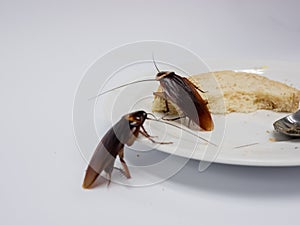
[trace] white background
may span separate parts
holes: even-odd
[[[1,105],[0,152],[0,220],[1,224],[153,224],[299,224],[300,194],[300,168],[262,168],[244,167],[214,164],[202,173],[198,173],[198,161],[191,161],[176,175],[163,183],[143,188],[129,188],[115,184],[108,188],[104,185],[92,190],[83,190],[81,186],[86,165],[77,148],[73,132],[72,119],[72,106],[77,87],[84,73],[97,58],[114,48],[129,42],[144,40],[158,40],[169,41],[180,44],[192,50],[204,59],[224,59],[228,58],[251,59],[268,59],[294,61],[300,61],[300,1],[177,1],[37,1],[2,1],[0,3],[0,101]],[[157,158],[162,155],[157,151]]]

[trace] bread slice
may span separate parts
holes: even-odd
[[[204,99],[207,99],[210,112],[216,114],[221,114],[233,112],[238,112],[247,113],[262,109],[269,110],[273,110],[279,112],[293,112],[297,110],[299,106],[300,94],[300,90],[282,83],[278,82],[256,74],[243,72],[237,72],[226,70],[195,75],[188,78],[191,81],[201,89],[207,92],[205,93],[199,92]],[[166,110],[165,101],[158,97],[154,97],[152,108],[152,111],[159,112]],[[177,114],[178,109],[170,101],[168,105],[171,114]],[[162,89],[159,87],[158,92]]]

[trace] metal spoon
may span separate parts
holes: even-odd
[[[280,119],[273,123],[274,129],[279,132],[289,136],[300,137],[300,110],[299,110],[293,114],[287,116],[281,119]]]

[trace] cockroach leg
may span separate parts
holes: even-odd
[[[169,121],[174,121],[184,118],[186,118],[186,115],[181,115],[183,116],[179,116],[174,118],[165,118],[165,116],[164,116],[160,119],[164,120]]]
[[[207,91],[205,91],[201,90],[198,86],[194,85],[196,86],[194,87],[202,93],[207,93]]]
[[[189,119],[188,124],[188,128],[190,128],[191,123],[191,119]]]
[[[151,138],[148,134],[140,130],[139,132],[145,137],[151,141],[153,143],[158,143],[156,141]]]
[[[145,131],[140,130],[139,132],[153,143],[158,144],[171,144],[174,142],[159,142],[152,139],[149,134],[144,132]]]
[[[167,113],[171,110],[169,110],[168,102],[169,101],[165,100],[165,104],[166,110],[165,109],[164,113]]]
[[[126,174],[125,169],[122,169],[118,167],[114,167],[114,169],[118,171],[124,176],[128,179],[131,178],[130,174],[128,174],[130,175]],[[122,166],[123,168],[123,164],[122,162]],[[129,172],[128,168],[127,166],[127,169]]]
[[[131,178],[131,176],[127,165],[123,159],[123,161],[121,160],[122,165],[123,169],[124,170],[122,170],[124,175],[125,175],[127,179]]]
[[[192,83],[193,86],[202,93],[207,93],[207,91],[205,91],[201,90],[198,86]]]
[[[159,136],[152,136],[148,134],[148,133],[142,125],[141,127],[145,135],[148,135],[146,136],[152,138],[156,138]]]
[[[127,179],[128,177],[128,179],[131,178],[131,176],[127,165],[124,159],[124,149],[122,149],[118,154],[123,168],[123,172]]]

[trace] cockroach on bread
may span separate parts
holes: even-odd
[[[160,72],[156,75],[156,79],[159,81],[163,91],[161,92],[154,92],[154,95],[164,99],[165,101],[167,112],[169,111],[168,104],[168,100],[177,105],[179,109],[183,112],[183,117],[187,117],[204,130],[209,131],[213,130],[214,124],[210,113],[207,106],[208,101],[204,101],[196,89],[201,90],[186,78],[178,75],[173,72]],[[178,119],[176,118],[171,120]]]
[[[214,124],[211,115],[207,106],[208,102],[202,99],[200,95],[197,90],[203,93],[205,92],[203,91],[186,78],[178,75],[174,72],[164,71],[160,71],[157,66],[153,58],[152,57],[155,67],[158,72],[156,76],[156,80],[159,81],[163,91],[161,92],[154,92],[154,95],[164,99],[166,106],[166,112],[170,111],[169,110],[168,105],[168,100],[177,105],[180,110],[182,110],[184,117],[187,117],[204,130],[209,131],[213,130]]]

